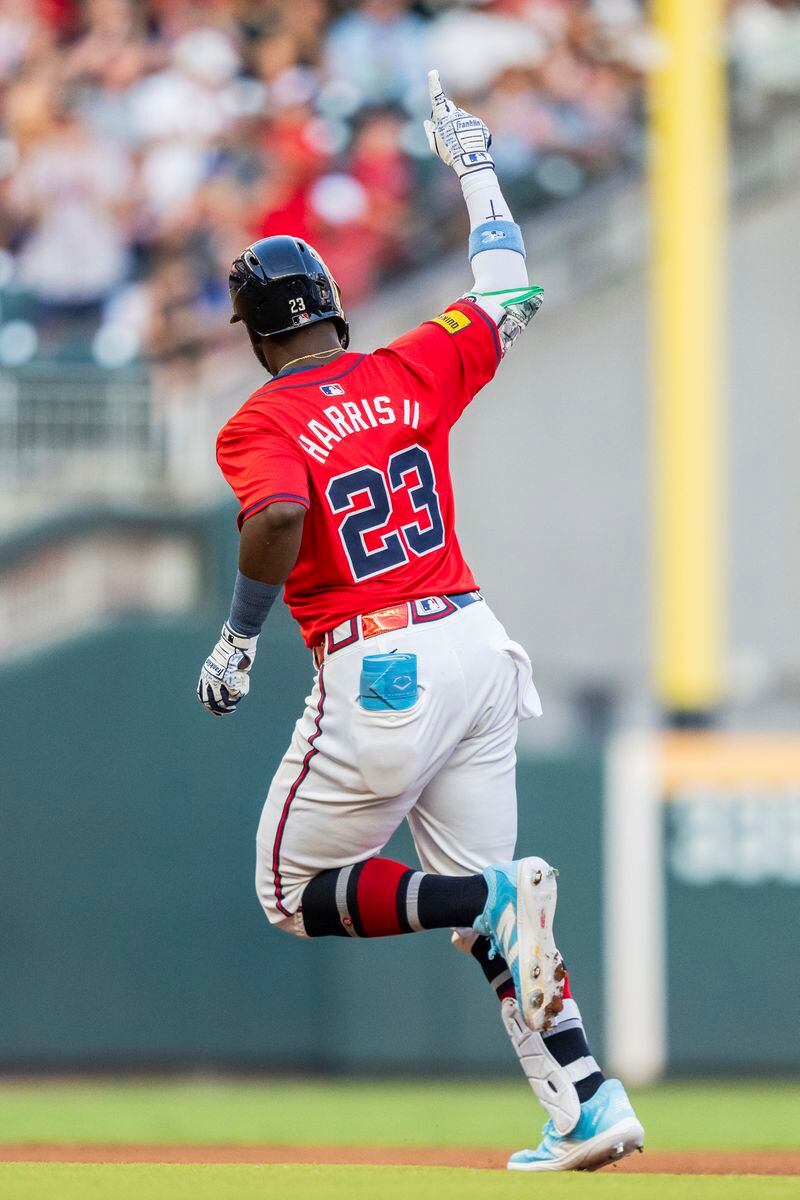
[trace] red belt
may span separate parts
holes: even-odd
[[[349,619],[325,634],[312,650],[316,666],[320,667],[327,656],[359,640],[373,638],[381,634],[404,628],[411,624],[425,624],[445,618],[474,602],[482,600],[480,593],[476,591],[454,595],[434,596],[397,604]]]

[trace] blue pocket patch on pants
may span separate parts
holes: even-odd
[[[386,710],[393,711],[412,708],[417,700],[417,659],[415,654],[386,654],[365,656],[362,662],[359,702],[364,709],[374,711]]]

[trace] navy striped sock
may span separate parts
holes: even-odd
[[[593,1096],[604,1081],[605,1077],[593,1059],[582,1025],[576,1025],[562,1031],[557,1030],[542,1035],[548,1050],[560,1065],[565,1067],[577,1063],[584,1058],[590,1060],[592,1066],[597,1068],[575,1081],[575,1086],[580,1102],[583,1103]]]
[[[482,875],[458,877],[442,876],[418,872],[389,859],[374,858],[352,866],[322,872],[309,882],[303,893],[301,907],[305,931],[309,937],[333,936],[380,937],[431,929],[469,926],[484,908],[487,897],[487,883]]]
[[[480,936],[475,940],[471,950],[472,955],[480,965],[485,977],[494,989],[500,1001],[509,998],[514,998],[515,990],[512,975],[505,960],[500,955],[490,958],[490,943],[488,938]]]

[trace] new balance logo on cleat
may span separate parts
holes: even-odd
[[[508,947],[504,956],[509,966],[512,967],[517,961],[519,957],[519,946],[515,936],[516,916],[513,904],[509,902],[501,914],[497,924],[497,939],[504,947]]]

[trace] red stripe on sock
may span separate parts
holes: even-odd
[[[512,980],[507,982],[507,983],[501,986],[497,992],[498,998],[501,1002],[507,998],[514,999],[516,998],[515,988]]]
[[[563,993],[563,999],[571,999],[572,995],[570,985],[568,972],[565,972],[564,986]]]
[[[403,932],[399,923],[397,913],[397,896],[400,879],[409,871],[408,867],[388,859],[375,858],[366,861],[359,877],[356,894],[358,910],[365,937],[389,936]]]

